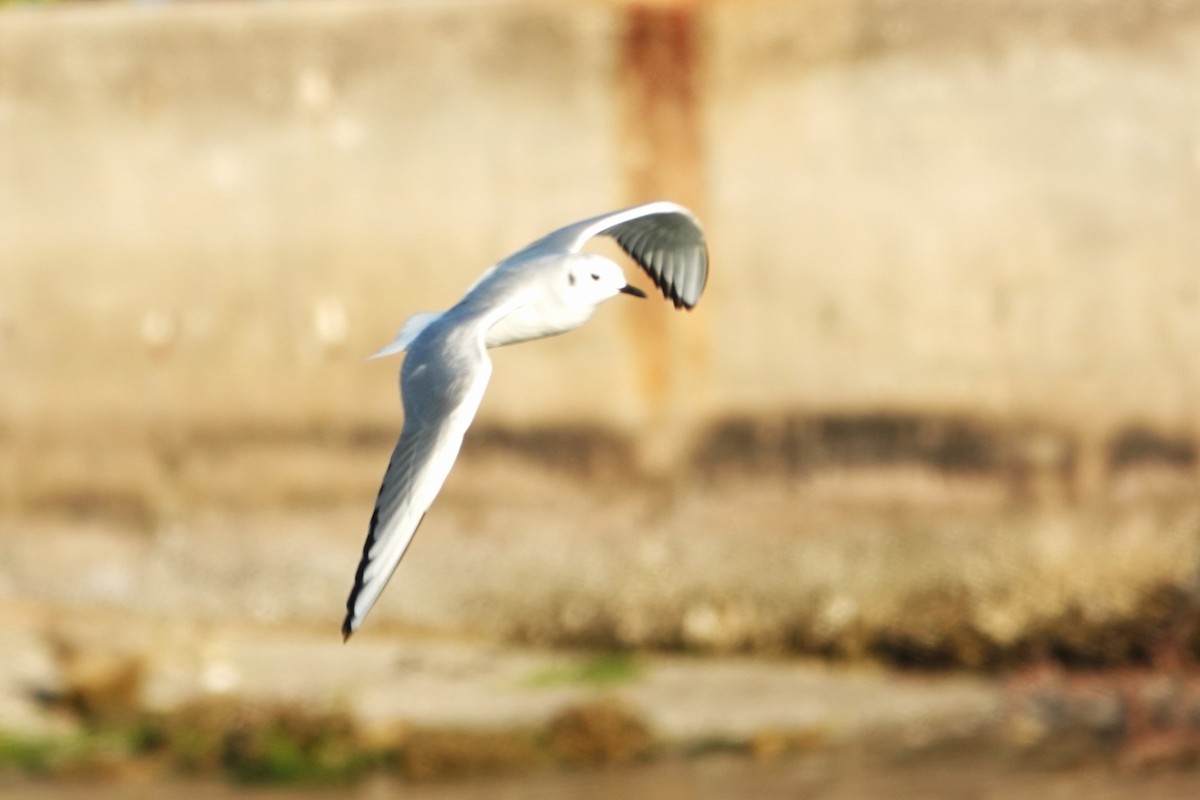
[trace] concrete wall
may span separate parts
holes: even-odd
[[[1200,4],[1094,3],[849,3],[721,5],[712,11],[709,32],[709,212],[727,272],[761,290],[726,292],[720,314],[745,326],[723,382],[737,404],[777,394],[808,406],[958,407],[1100,425],[1135,418],[1164,425],[1195,425],[1200,404]],[[778,310],[753,316],[764,294],[779,301]],[[772,342],[792,342],[789,358]]]
[[[557,225],[609,208],[664,195],[697,207],[709,228],[713,272],[707,297],[690,316],[661,303],[613,303],[583,332],[496,353],[497,368],[480,416],[484,426],[655,426],[675,441],[722,419],[820,413],[955,414],[1069,427],[1096,441],[1132,424],[1190,436],[1200,425],[1200,2],[934,0],[755,2],[683,5],[526,2],[202,4],[4,9],[0,24],[0,432],[11,453],[49,441],[122,445],[201,433],[221,437],[386,429],[396,426],[395,363],[362,362],[412,312],[450,305],[487,264]]]

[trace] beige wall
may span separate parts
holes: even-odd
[[[738,405],[773,394],[809,406],[948,406],[1103,425],[1133,418],[1164,425],[1195,426],[1200,405],[1200,3],[1177,4],[1173,15],[1151,3],[820,3],[723,5],[711,13],[709,213],[727,275],[769,291],[731,291],[720,311],[746,326],[722,371]],[[786,338],[796,346],[786,361],[772,342]],[[779,302],[755,321],[764,294]]]
[[[585,331],[501,353],[480,418],[492,424],[622,426],[676,419],[681,429],[738,416],[859,410],[976,414],[1105,432],[1134,422],[1186,433],[1200,427],[1200,2],[811,2],[729,2],[645,11],[601,3],[335,3],[19,8],[0,11],[0,433],[9,441],[169,438],[182,430],[292,434],[396,425],[395,363],[362,362],[410,313],[448,305],[492,261],[562,222],[663,193],[697,206],[709,228],[713,269],[708,295],[694,315],[674,314],[666,304],[612,304]],[[659,63],[623,35],[669,38]],[[681,71],[659,82],[663,62]]]

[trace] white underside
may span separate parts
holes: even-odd
[[[538,304],[521,306],[501,319],[489,329],[485,337],[485,347],[492,348],[559,334],[578,328],[592,315],[594,308],[576,309],[566,312],[560,307],[545,307]]]
[[[520,307],[504,317],[489,329],[485,337],[485,345],[488,349],[560,334],[578,328],[590,318],[595,308],[565,310],[560,307],[541,306],[536,304]],[[403,326],[393,341],[369,357],[373,359],[400,353],[407,349],[417,337],[428,325],[441,316],[445,312],[423,312],[413,315]]]

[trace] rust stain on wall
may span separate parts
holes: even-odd
[[[687,205],[703,217],[703,153],[699,77],[699,28],[697,11],[690,5],[634,4],[627,8],[619,60],[620,124],[621,161],[629,203],[665,198]],[[706,361],[703,332],[696,319],[688,320],[696,330],[688,335],[688,341],[674,341],[669,316],[632,307],[625,316],[632,341],[637,341],[637,382],[651,421],[660,421],[687,371]]]

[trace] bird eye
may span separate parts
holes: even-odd
[[[573,287],[576,283],[576,276],[572,273],[568,274],[569,285]]]
[[[599,275],[595,273],[591,273],[591,278],[594,280],[599,280]]]

